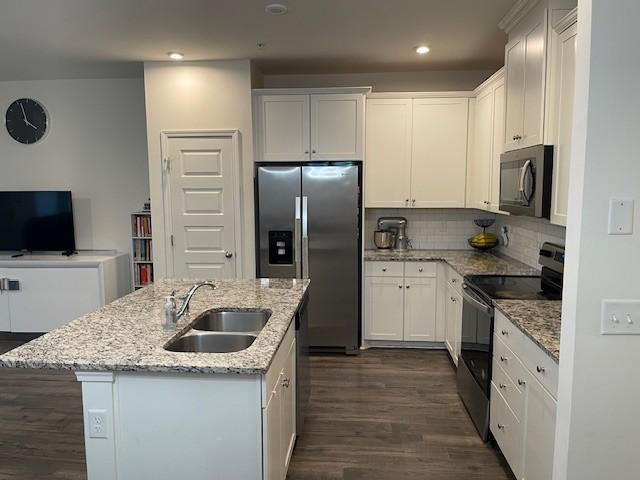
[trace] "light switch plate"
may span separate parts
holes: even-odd
[[[633,199],[632,199],[611,199],[609,203],[609,217],[608,234],[613,235],[628,235],[633,234],[634,201]]]
[[[89,434],[89,438],[109,438],[108,419],[108,415],[106,410],[102,409],[89,409],[88,412]]]
[[[605,299],[602,303],[601,334],[606,335],[640,335],[640,300],[619,300]]]

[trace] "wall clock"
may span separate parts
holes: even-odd
[[[42,139],[47,131],[48,125],[48,116],[46,111],[42,104],[35,100],[27,98],[21,98],[13,102],[8,108],[5,115],[5,125],[10,136],[19,143],[26,144],[32,144],[37,142]]]

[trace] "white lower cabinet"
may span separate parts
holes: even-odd
[[[263,446],[264,480],[285,480],[289,464],[295,443],[296,432],[296,346],[293,325],[286,334],[264,379],[266,389],[263,410]]]
[[[436,301],[437,284],[436,277],[436,264],[432,262],[406,262],[403,267],[402,262],[367,262],[365,269],[365,287],[364,291],[365,303],[365,325],[364,339],[373,341],[382,340],[390,341],[425,342],[443,341],[436,336],[437,328]]]
[[[462,317],[462,296],[456,288],[449,283],[447,286],[446,310],[445,345],[450,354],[453,361],[456,366],[458,365],[458,358],[460,353],[461,343]]]
[[[530,340],[519,332],[515,326],[500,312],[496,312],[493,359],[493,369],[491,395],[490,429],[516,477],[520,480],[550,480],[552,475],[555,433],[557,377],[558,365]]]

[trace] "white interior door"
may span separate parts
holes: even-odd
[[[183,278],[208,278],[235,277],[237,269],[236,252],[236,231],[239,202],[237,191],[237,178],[234,139],[230,136],[185,136],[168,136],[166,143],[169,161],[165,174],[165,188],[167,244],[167,271],[171,276]]]

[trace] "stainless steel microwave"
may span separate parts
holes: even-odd
[[[515,214],[550,219],[551,204],[553,157],[553,146],[543,145],[537,145],[521,149],[507,152],[501,155],[500,162],[500,193],[499,206],[500,210]]]

